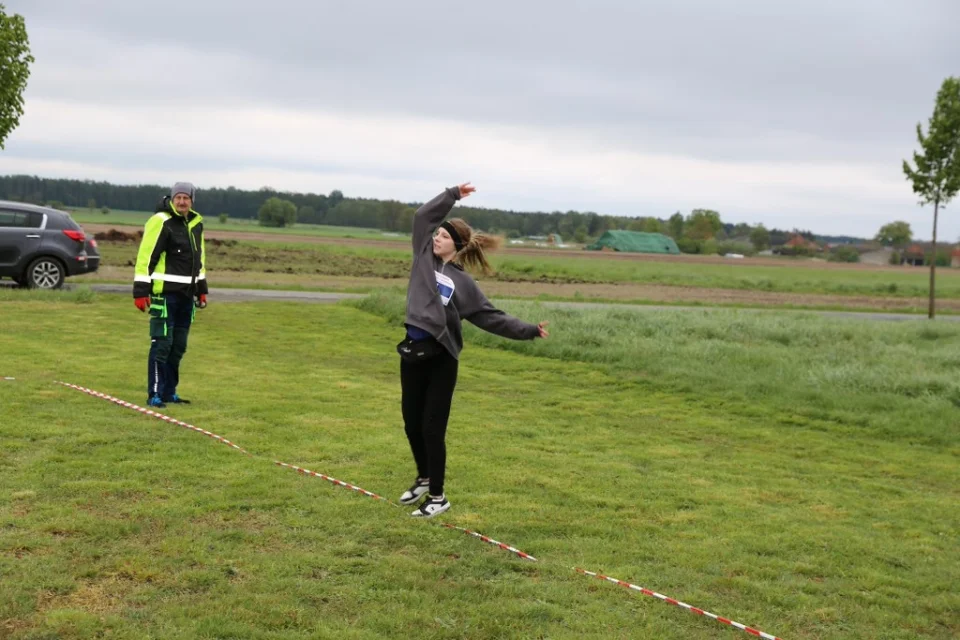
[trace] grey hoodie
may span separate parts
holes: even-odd
[[[419,208],[413,220],[413,261],[407,295],[406,317],[405,322],[428,332],[457,359],[462,348],[461,319],[465,319],[482,329],[497,335],[516,340],[539,338],[539,326],[524,322],[495,308],[482,293],[473,278],[454,262],[445,263],[433,254],[433,233],[449,213],[460,196],[458,187],[451,187]]]

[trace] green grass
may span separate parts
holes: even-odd
[[[745,264],[699,264],[686,262],[607,260],[598,258],[544,257],[531,258],[502,255],[492,260],[499,273],[498,278],[505,280],[586,283],[642,283],[675,286],[713,288],[790,293],[830,294],[847,296],[920,297],[928,294],[929,271],[921,268],[904,268],[899,271],[878,271],[854,269],[818,268],[806,265],[756,266]],[[938,271],[937,296],[944,298],[960,298],[960,272],[943,268]]]
[[[536,565],[431,522],[413,521],[400,509],[274,466],[276,459],[314,469],[394,498],[414,475],[400,422],[395,297],[376,297],[364,307],[282,304],[214,304],[199,313],[184,366],[181,393],[197,402],[167,412],[232,440],[254,454],[250,458],[202,436],[51,384],[59,378],[142,403],[146,321],[123,299],[84,293],[0,292],[4,326],[0,345],[0,391],[0,636],[12,638],[580,638],[731,638],[740,632],[622,589],[574,574],[573,565],[607,573],[789,639],[948,638],[960,633],[957,430],[951,400],[960,354],[958,331],[942,325],[864,323],[735,313],[571,314],[519,304],[509,307],[529,319],[551,318],[551,340],[520,344],[468,332],[450,426],[448,489],[454,508],[442,521],[479,531],[539,557]],[[810,402],[829,402],[817,416],[807,404],[782,409],[810,392]],[[839,421],[845,404],[861,421]]]
[[[576,291],[572,296],[543,294],[532,296],[511,296],[515,300],[534,300],[538,302],[556,302],[593,305],[611,305],[625,307],[639,306],[648,307],[668,307],[710,309],[753,309],[757,310],[764,309],[783,311],[833,311],[861,313],[885,313],[910,314],[926,318],[929,309],[924,302],[912,306],[907,304],[890,308],[845,304],[849,299],[842,298],[833,304],[812,304],[804,303],[794,304],[775,302],[737,302],[688,300],[682,299],[665,301],[646,299],[591,297],[587,298],[581,291]],[[370,287],[354,289],[350,292],[372,292],[386,289],[382,286],[371,285]],[[955,310],[937,308],[936,317],[958,315]],[[400,284],[396,289],[404,289]]]
[[[543,256],[534,258],[493,255],[492,262],[498,272],[494,279],[510,282],[601,284],[624,284],[629,283],[803,294],[831,294],[841,296],[867,296],[896,299],[927,296],[929,273],[922,269],[905,268],[901,271],[854,270],[792,266],[776,267],[617,260],[572,254],[564,257]],[[228,246],[215,247],[208,243],[211,278],[218,270],[405,278],[409,272],[410,254],[407,248],[323,245],[297,243],[292,237],[284,242],[241,242]],[[132,266],[136,258],[137,243],[102,242],[100,246],[104,265]],[[937,295],[940,299],[960,299],[960,272],[944,268],[939,271]]]
[[[767,417],[779,424],[838,429],[917,444],[960,447],[960,428],[941,426],[955,423],[960,397],[960,325],[931,323],[925,319],[894,323],[855,319],[832,319],[804,313],[746,312],[732,310],[642,311],[621,308],[587,309],[543,308],[532,302],[510,301],[502,306],[520,317],[552,320],[563,336],[557,340],[529,342],[507,341],[467,325],[464,333],[469,342],[551,359],[594,363],[612,375],[645,382],[654,377],[659,388],[702,399],[705,407],[752,416],[759,404],[776,411]],[[387,291],[350,303],[382,316],[398,327],[402,325],[405,297]]]
[[[702,264],[667,261],[633,261],[587,257],[575,250],[567,256],[511,256],[507,254],[493,255],[492,263],[498,272],[496,278],[505,281],[573,283],[639,283],[686,287],[716,288],[755,291],[885,297],[891,298],[922,297],[928,294],[929,273],[926,269],[907,267],[897,270],[844,269],[791,264],[785,259],[783,266],[756,266],[748,263],[724,264]],[[232,219],[222,225],[215,216],[206,216],[210,230],[272,233],[290,250],[304,253],[303,257],[289,257],[282,268],[297,271],[303,267],[298,263],[311,262],[310,253],[318,251],[315,245],[297,245],[296,237],[325,237],[396,241],[397,248],[335,248],[323,255],[336,256],[343,250],[351,250],[368,261],[384,263],[377,271],[389,270],[401,277],[406,274],[397,264],[409,262],[408,234],[390,234],[374,229],[299,224],[288,228],[260,227],[255,220]],[[150,213],[116,210],[105,216],[97,210],[76,209],[71,215],[81,224],[88,223],[141,226]],[[960,298],[960,270],[941,268],[936,293],[941,298]],[[271,243],[243,243],[233,263],[242,263],[238,255],[254,246],[269,247]],[[104,243],[108,259],[113,248]]]
[[[296,224],[290,227],[277,228],[260,226],[256,219],[229,218],[226,223],[220,223],[218,214],[202,213],[206,227],[210,230],[275,234],[279,236],[293,236],[349,238],[403,242],[409,243],[409,234],[390,233],[377,229],[306,224]],[[80,224],[101,224],[121,227],[132,226],[142,227],[151,214],[147,212],[120,210],[111,210],[109,214],[103,214],[98,210],[76,209],[71,212],[71,217]]]

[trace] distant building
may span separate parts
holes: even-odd
[[[813,251],[820,251],[821,247],[815,241],[807,239],[801,235],[795,233],[783,246],[795,249],[804,248]]]
[[[799,234],[795,234],[783,244],[772,248],[774,254],[781,255],[811,255],[822,252],[822,247],[814,241],[807,239]]]
[[[902,258],[902,263],[911,265],[912,266],[923,266],[925,262],[925,248],[918,244],[912,244],[903,251]]]
[[[670,237],[663,234],[621,230],[612,230],[606,232],[598,238],[596,242],[584,248],[588,250],[601,250],[627,252],[669,254],[679,254],[680,252],[675,241]]]
[[[879,249],[867,251],[861,254],[861,263],[877,265],[890,265],[895,250],[891,247],[883,247]]]

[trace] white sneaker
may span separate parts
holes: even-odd
[[[438,497],[430,496],[415,510],[410,515],[416,517],[430,518],[440,514],[446,511],[451,507],[450,502],[446,499],[445,495]]]
[[[429,480],[417,478],[411,487],[401,495],[399,502],[404,505],[413,504],[429,491]]]

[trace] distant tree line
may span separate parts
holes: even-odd
[[[723,223],[718,212],[707,209],[696,209],[686,216],[677,212],[665,219],[651,216],[633,217],[603,215],[593,212],[566,211],[525,213],[516,211],[463,206],[457,213],[477,228],[511,237],[559,235],[562,239],[583,242],[610,230],[629,230],[664,233],[674,238],[685,253],[705,253],[730,252],[747,254],[783,244],[797,234],[813,241],[814,233],[804,230],[767,229],[761,225]],[[374,228],[397,232],[409,232],[418,203],[345,197],[341,191],[334,190],[327,194],[283,192],[266,186],[256,191],[230,187],[198,190],[196,208],[211,218],[259,219],[264,226],[285,226],[298,223]],[[161,185],[116,185],[106,182],[43,178],[24,175],[0,176],[0,198],[38,204],[56,204],[71,208],[152,211],[169,188]]]

